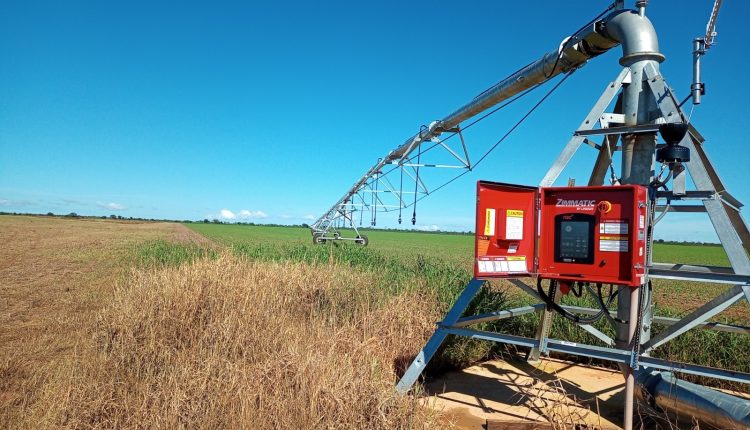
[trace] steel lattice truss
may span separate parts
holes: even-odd
[[[341,228],[354,228],[365,225],[376,226],[378,213],[398,213],[398,222],[409,221],[415,223],[414,213],[407,210],[415,208],[417,202],[428,195],[438,186],[445,184],[445,177],[455,178],[455,171],[467,171],[473,168],[467,146],[460,129],[452,129],[445,139],[434,137],[417,143],[400,157],[385,161],[379,158],[377,168],[369,171],[356,189],[350,195],[322,217],[312,228],[322,232],[331,230],[335,232]],[[425,170],[443,170],[444,174],[429,174]]]

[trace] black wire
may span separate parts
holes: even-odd
[[[618,295],[619,291],[614,291],[612,286],[610,283],[610,289],[609,298],[605,304],[602,293],[602,284],[598,282],[597,287],[597,297],[599,305],[602,311],[609,313],[609,307],[614,300],[617,295]],[[620,319],[616,317],[612,317],[613,320],[619,323],[623,324],[627,324],[628,322],[624,320]]]
[[[359,196],[360,200],[362,200],[362,209],[359,213],[359,226],[362,227],[362,221],[365,217],[365,206],[367,206],[367,203],[365,203],[365,198],[361,196]],[[352,198],[352,202],[354,202],[354,198]]]
[[[601,310],[595,315],[588,317],[583,317],[572,313],[566,310],[554,301],[554,296],[557,286],[558,280],[550,280],[550,294],[545,293],[542,287],[542,278],[537,278],[537,291],[540,297],[546,304],[548,309],[555,311],[565,318],[577,324],[582,324],[586,325],[596,323],[604,314],[605,310]]]
[[[529,111],[523,116],[490,148],[474,163],[471,170],[466,170],[437,187],[430,192],[422,196],[417,198],[417,191],[418,181],[415,185],[415,198],[414,202],[403,207],[409,208],[428,196],[445,187],[472,171],[476,167],[517,128],[550,96],[569,78],[572,72],[565,74],[562,79],[555,84]],[[513,98],[472,122],[461,130],[462,132],[507,106],[533,91],[540,86],[536,86],[521,93]],[[420,142],[418,157],[439,145],[439,143],[434,144],[426,150],[422,151]],[[399,168],[397,165],[382,175],[384,176]],[[442,140],[443,143],[459,133],[454,133],[447,138]],[[415,222],[415,212],[413,215],[413,225]],[[419,158],[417,164],[420,164]]]
[[[403,171],[404,167],[402,166],[401,167],[400,174],[400,178],[399,199],[399,212],[398,223],[401,224],[402,222],[402,218],[403,196]]]
[[[474,163],[473,167],[477,166],[500,144],[534,112],[572,73],[568,73],[553,87],[518,121],[487,151],[482,156],[478,161]],[[463,172],[446,182],[432,190],[429,194],[424,195],[414,201],[415,203],[441,189],[465,175],[472,171],[470,170],[464,170]]]
[[[378,184],[380,180],[380,176],[381,176],[379,171],[378,170],[375,174],[375,181],[374,194],[373,192],[374,197],[373,218],[372,226],[376,226],[377,218],[377,204],[379,200],[378,189]]]
[[[510,99],[506,102],[473,121],[461,129],[461,132],[464,132],[481,121],[509,105],[541,86],[535,86]],[[435,143],[423,151],[422,154],[427,154],[431,150],[441,145],[439,143]],[[440,141],[444,143],[459,134],[455,132]],[[397,165],[383,174],[386,175],[399,168]]]
[[[571,293],[576,297],[580,299],[583,295],[583,289],[584,287],[582,282],[578,282],[577,284],[578,288],[576,291],[576,284],[572,284],[570,288]]]
[[[678,104],[678,108],[681,108],[688,100],[692,98],[692,93],[686,97]]]

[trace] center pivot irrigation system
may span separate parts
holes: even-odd
[[[522,122],[571,73],[591,59],[620,45],[622,71],[610,82],[537,187],[479,181],[477,188],[476,246],[474,276],[396,386],[399,392],[408,392],[448,334],[528,347],[528,361],[537,362],[542,354],[565,353],[618,363],[626,379],[624,428],[632,429],[635,395],[656,409],[694,417],[719,428],[750,428],[750,401],[677,379],[676,372],[750,384],[750,373],[654,359],[650,353],[691,329],[704,329],[750,335],[750,327],[714,323],[709,320],[741,300],[750,300],[750,233],[739,212],[742,205],[727,191],[704,151],[704,140],[681,108],[687,101],[697,105],[706,91],[700,77],[700,59],[714,43],[716,20],[722,1],[715,1],[705,35],[693,41],[693,80],[689,96],[680,102],[658,69],[665,57],[660,53],[655,29],[646,15],[647,0],[639,0],[632,11],[618,0],[550,52],[501,81],[453,113],[426,126],[380,160],[311,226],[314,241],[345,240],[368,243],[355,226],[366,211],[373,226],[378,212],[398,212],[400,223],[405,209],[411,209],[414,224],[417,202],[440,187],[430,190],[420,176],[420,168],[464,169],[456,178],[473,169],[488,153],[472,163],[462,132],[557,75],[566,75],[522,118]],[[653,232],[669,212],[706,212],[728,256],[732,268],[656,263],[652,261]],[[717,296],[681,319],[654,315],[651,279],[666,279],[716,284]],[[465,317],[463,312],[488,279],[506,278],[540,304]],[[586,187],[551,187],[582,144],[599,152]],[[541,314],[534,339],[468,328],[472,325],[530,313]],[[594,336],[602,345],[575,344],[547,337],[554,315],[560,315]],[[563,305],[559,298],[571,292],[577,296],[589,294],[598,305],[597,309]],[[614,340],[592,325],[603,317],[616,331]],[[452,164],[428,163],[426,158],[439,151],[456,161]],[[352,226],[357,236],[344,238],[338,229]],[[621,153],[620,175],[615,174],[613,153]],[[664,327],[656,336],[650,332],[654,323]],[[495,149],[518,125],[520,121],[489,150]],[[688,174],[695,189],[688,189]],[[602,186],[608,175],[611,186]]]

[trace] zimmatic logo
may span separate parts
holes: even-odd
[[[596,205],[596,200],[569,200],[558,198],[556,205],[558,207],[592,207]]]

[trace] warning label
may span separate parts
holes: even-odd
[[[506,210],[505,240],[523,240],[523,228],[524,210]]]
[[[506,273],[526,273],[528,272],[526,256],[515,256],[509,257],[499,256],[497,257],[483,257],[478,259],[477,264],[479,273],[489,274]]]
[[[612,234],[617,235],[624,234],[622,235],[628,234],[629,228],[627,222],[623,222],[619,221],[615,222],[610,222],[604,221],[599,226],[599,230],[601,234]]]
[[[477,241],[477,255],[482,256],[487,254],[489,247],[490,243],[490,239],[484,239],[478,238]]]
[[[628,240],[627,237],[619,236],[600,236],[599,245],[599,251],[606,252],[628,252],[629,250]]]

